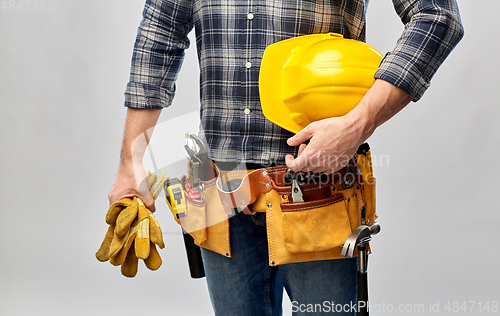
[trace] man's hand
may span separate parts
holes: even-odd
[[[149,193],[147,176],[142,164],[142,159],[154,129],[154,127],[162,110],[144,109],[136,109],[128,108],[124,136],[122,145],[119,169],[113,185],[108,197],[110,205],[115,202],[125,197],[138,196],[144,203],[151,212],[155,211],[154,200]]]
[[[346,165],[348,161],[355,153],[359,145],[363,143],[374,131],[378,127],[397,113],[412,100],[406,93],[397,87],[383,80],[377,79],[371,88],[356,107],[349,113],[341,117],[330,118],[318,121],[312,123],[288,140],[288,146],[300,146],[298,156],[294,159],[290,154],[285,157],[286,165],[294,171],[311,171],[316,173],[323,172],[330,174],[337,171]],[[309,145],[303,143],[310,139]]]
[[[286,164],[294,171],[303,171],[307,172],[311,171],[315,173],[323,172],[331,174],[345,166],[349,160],[355,153],[362,140],[363,132],[362,134],[363,124],[359,121],[351,121],[349,116],[344,116],[321,120],[312,123],[288,140],[288,145],[293,146],[300,145],[298,157],[295,160],[291,154],[285,157]],[[310,139],[308,146],[303,143]]]
[[[121,200],[123,198],[136,196],[140,198],[151,212],[155,212],[155,207],[154,200],[151,195],[148,186],[147,176],[142,164],[136,164],[136,166],[130,165],[120,164],[120,167],[110,192],[109,191],[108,197],[110,205],[117,201]]]

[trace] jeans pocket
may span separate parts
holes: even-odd
[[[291,203],[282,203],[281,205],[284,242],[285,248],[291,253],[315,252],[329,250],[338,247],[343,244],[351,232],[351,226],[346,204],[342,194],[337,194],[331,197],[311,202]]]

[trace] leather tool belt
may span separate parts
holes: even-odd
[[[231,258],[229,226],[229,218],[237,213],[251,208],[251,212],[266,212],[267,232],[269,256],[269,265],[273,266],[288,263],[343,258],[340,254],[344,243],[352,231],[362,224],[368,224],[376,219],[375,208],[375,180],[372,169],[371,154],[368,146],[362,145],[356,156],[350,160],[347,166],[334,174],[321,176],[301,173],[290,173],[285,166],[251,170],[238,170],[228,171],[218,170],[212,163],[209,167],[215,169],[208,172],[214,178],[202,182],[204,189],[201,199],[194,199],[186,194],[186,216],[176,220],[194,239],[196,244]],[[290,180],[294,177],[299,177],[305,202],[292,202]],[[185,185],[190,181],[185,175],[180,181]]]

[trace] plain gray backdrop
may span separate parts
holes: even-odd
[[[126,111],[123,103],[133,45],[144,1],[0,0],[0,171],[1,177],[0,240],[0,315],[212,315],[205,281],[190,279],[179,227],[174,222],[162,196],[157,201],[157,217],[165,233],[166,248],[160,251],[164,264],[157,272],[150,272],[141,262],[135,279],[124,278],[117,267],[98,262],[94,256],[107,228],[104,219],[108,206],[107,195],[116,174]],[[445,314],[464,315],[495,314],[478,310],[488,302],[490,308],[500,301],[498,235],[500,225],[498,167],[500,139],[498,95],[500,84],[498,55],[500,26],[497,21],[500,4],[498,0],[459,0],[466,35],[434,77],[430,88],[421,101],[411,104],[395,117],[377,130],[370,140],[376,163],[378,213],[382,231],[373,241],[369,267],[370,298],[374,315],[405,314],[426,315]],[[189,50],[177,84],[177,94],[173,106],[162,113],[160,126],[183,134],[188,127],[193,132],[198,104],[198,68],[194,43]],[[368,12],[367,42],[383,53],[391,50],[403,28],[389,0],[372,0]],[[165,138],[157,140],[172,152],[171,158],[156,159],[157,168],[167,167],[170,176],[182,171],[182,149],[176,141]],[[290,315],[290,302],[285,302],[285,315]]]

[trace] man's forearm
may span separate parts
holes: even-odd
[[[388,82],[381,79],[377,79],[371,88],[356,107],[352,111],[347,114],[348,120],[357,121],[361,129],[361,141],[366,140],[375,130],[378,127],[395,115],[407,105],[412,99],[409,95],[399,88]]]
[[[135,196],[139,197],[153,213],[155,210],[154,201],[149,192],[146,173],[142,165],[142,159],[159,116],[162,110],[140,109],[128,108],[123,141],[122,146],[120,163],[118,172],[108,197],[111,204],[123,198]]]
[[[128,108],[124,135],[121,152],[121,164],[126,164],[139,163],[141,162],[157,121],[162,110],[150,109],[140,109]]]

